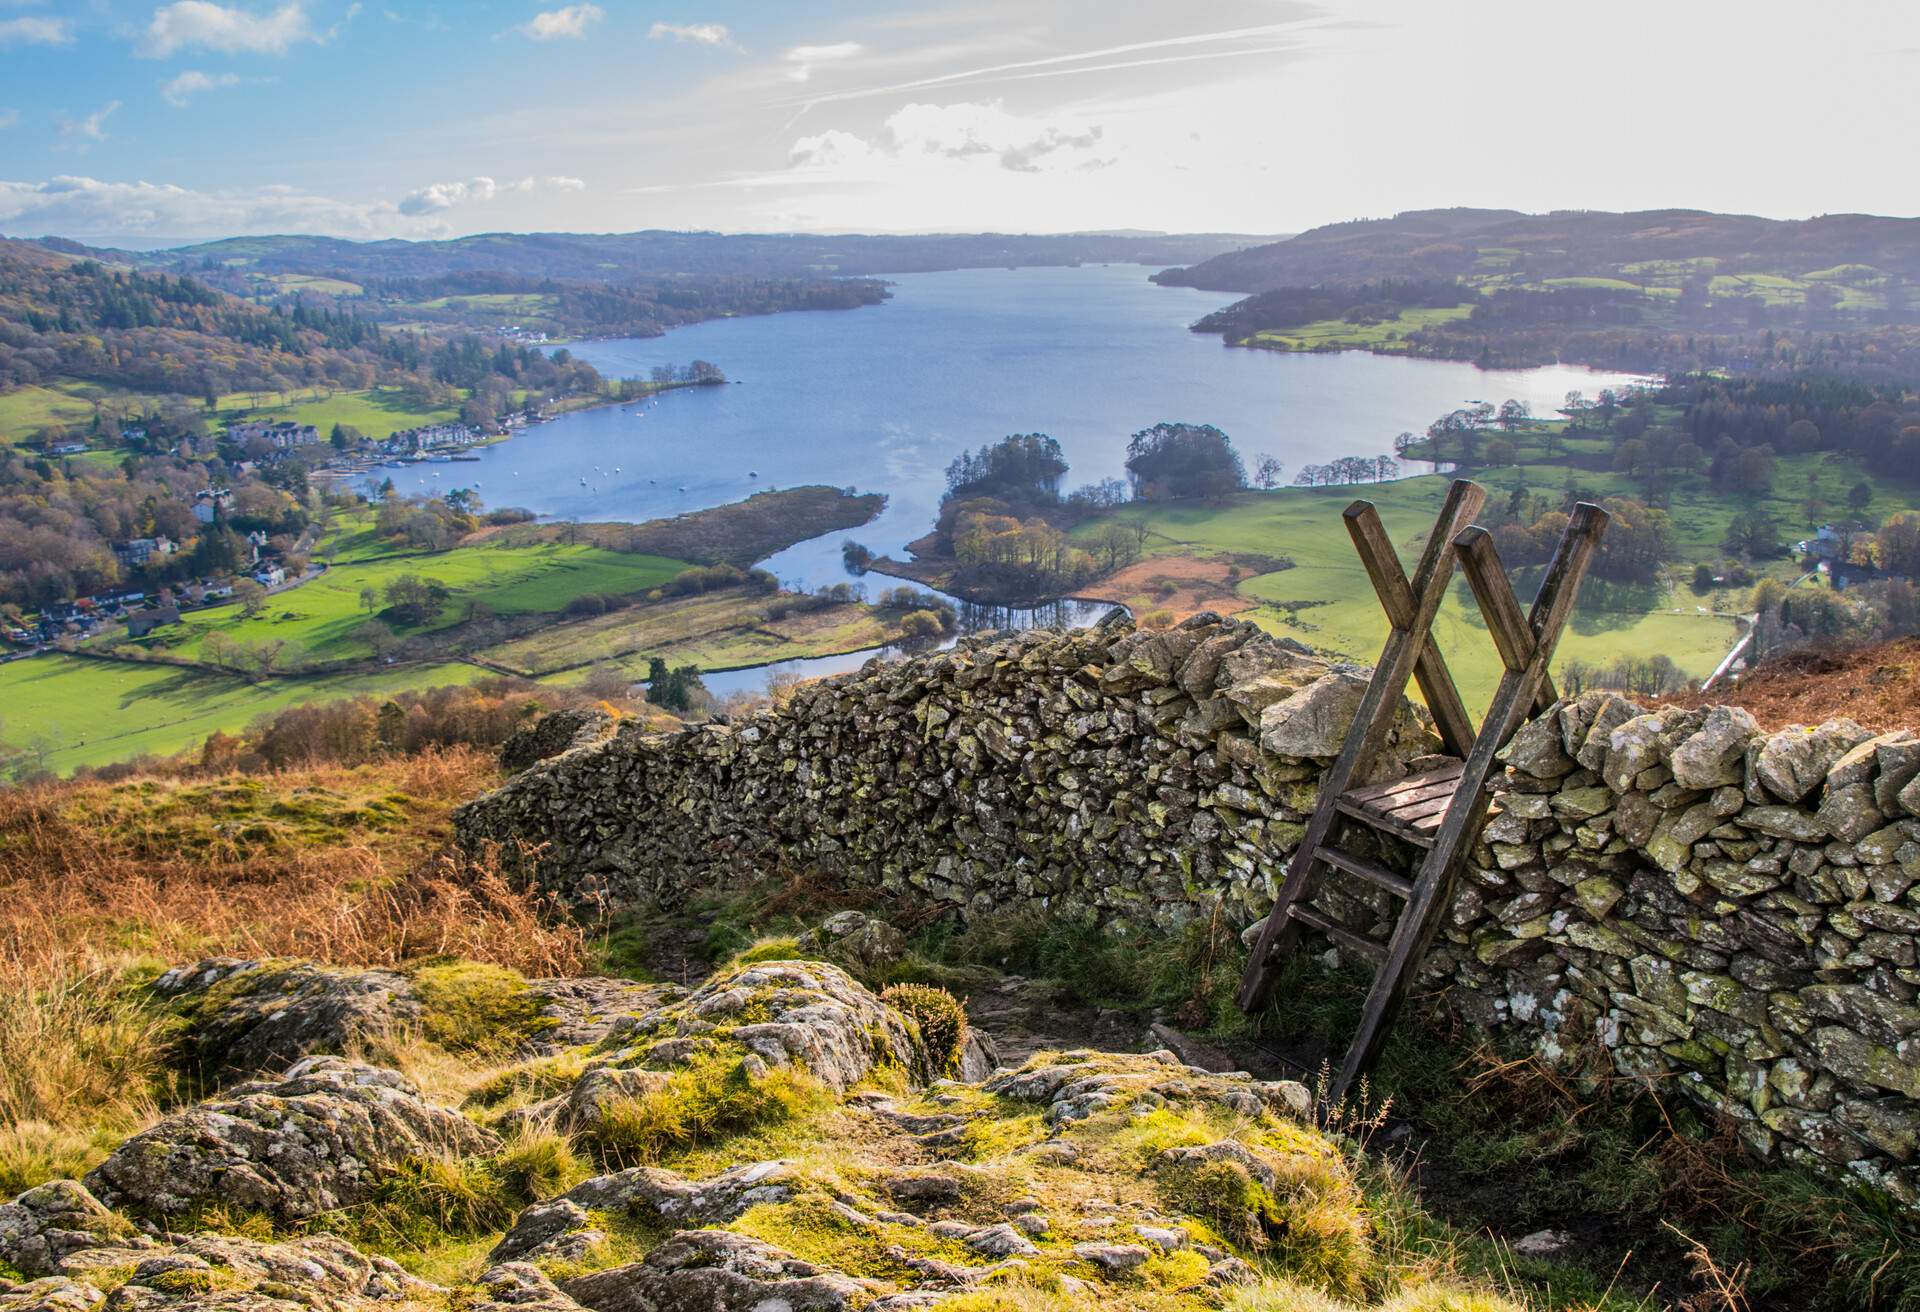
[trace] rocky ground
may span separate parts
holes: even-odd
[[[1318,1131],[1307,1087],[1224,1069],[1226,1055],[1123,1015],[1064,1005],[1048,985],[1000,976],[973,992],[970,1020],[938,989],[867,987],[899,942],[896,930],[846,912],[778,953],[750,951],[702,979],[651,985],[615,979],[521,980],[500,970],[443,963],[407,973],[218,958],[166,972],[152,992],[179,1020],[179,1059],[208,1089],[124,1141],[82,1180],[50,1181],[0,1206],[0,1312],[354,1310],[385,1306],[611,1312],[798,1312],[803,1309],[1245,1308],[1504,1308],[1505,1303],[1459,1292],[1411,1254],[1351,1146]],[[661,935],[662,964],[692,975],[685,936]]]

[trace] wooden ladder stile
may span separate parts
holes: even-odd
[[[1491,806],[1487,786],[1499,751],[1529,714],[1545,710],[1556,698],[1547,668],[1609,516],[1588,502],[1577,505],[1529,613],[1523,617],[1488,533],[1470,523],[1486,499],[1483,488],[1459,479],[1452,486],[1410,583],[1372,505],[1357,501],[1344,512],[1349,532],[1391,624],[1389,635],[1344,747],[1322,781],[1320,797],[1250,957],[1239,995],[1240,1007],[1251,1012],[1266,1003],[1278,978],[1279,965],[1296,948],[1303,929],[1311,929],[1375,962],[1375,971],[1360,1023],[1329,1094],[1342,1099],[1378,1056],[1408,984],[1444,918],[1453,886]],[[1456,564],[1465,573],[1502,662],[1504,675],[1476,733],[1430,630]],[[1417,680],[1452,763],[1383,784],[1359,786],[1386,738],[1409,680]],[[1403,904],[1389,939],[1378,941],[1338,924],[1307,902],[1324,870],[1383,889]],[[1334,845],[1335,829],[1344,818],[1426,850],[1412,879]]]

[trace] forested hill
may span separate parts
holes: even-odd
[[[1492,273],[1519,279],[1618,277],[1627,279],[1690,270],[1721,276],[1757,273],[1804,277],[1824,271],[1843,278],[1849,266],[1863,266],[1910,281],[1920,281],[1920,219],[1836,214],[1796,222],[1680,209],[1623,213],[1576,211],[1532,215],[1510,210],[1446,209],[1405,212],[1392,218],[1325,225],[1283,241],[1220,255],[1190,267],[1170,269],[1154,277],[1161,284],[1253,293],[1285,286],[1402,278],[1477,280]]]
[[[242,237],[160,252],[92,252],[73,243],[50,239],[49,248],[153,268],[192,268],[212,264],[267,274],[324,274],[354,281],[434,277],[479,272],[597,283],[676,275],[771,277],[875,275],[982,267],[1073,265],[1083,263],[1135,263],[1158,266],[1192,263],[1268,241],[1273,237],[1224,234],[1172,235],[1148,233],[913,235],[906,236],[743,234],[653,230],[622,234],[486,234],[428,243],[393,240],[364,243],[310,236]]]
[[[311,372],[303,361],[323,370],[344,355],[379,346],[378,329],[348,314],[302,309],[288,314],[252,305],[187,276],[135,271],[56,253],[35,244],[0,239],[0,390],[62,376],[196,397],[236,379]]]

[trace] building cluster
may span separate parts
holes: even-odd
[[[421,426],[396,432],[384,441],[375,444],[375,449],[383,454],[401,456],[420,454],[430,450],[452,448],[465,448],[482,443],[486,436],[478,427],[454,422]]]
[[[276,450],[287,451],[320,442],[322,436],[314,425],[283,421],[248,421],[228,426],[226,433],[229,440],[244,445],[258,439],[266,441]]]

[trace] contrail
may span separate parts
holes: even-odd
[[[1174,47],[1258,37],[1269,37],[1308,24],[1310,19],[1133,43],[1071,54],[990,66],[894,84],[776,102],[778,107],[800,107],[804,110],[821,104],[933,87],[971,79],[1021,74],[1025,71]],[[1111,67],[1132,67],[1152,63],[1176,61],[1169,59],[1106,66]],[[1100,71],[1093,68],[1059,70],[1063,72]]]

